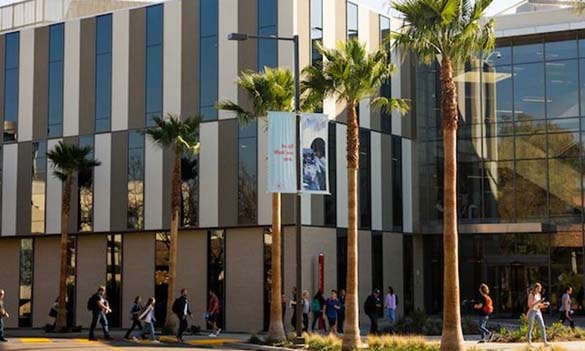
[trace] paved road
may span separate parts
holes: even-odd
[[[69,350],[74,351],[80,350],[99,351],[149,351],[165,349],[179,350],[190,350],[188,351],[200,350],[219,349],[223,350],[240,351],[225,345],[239,340],[223,338],[213,339],[204,339],[190,340],[183,344],[178,344],[170,339],[163,337],[161,344],[155,344],[147,341],[138,343],[122,341],[115,341],[111,343],[107,343],[102,341],[90,341],[81,338],[73,339],[45,338],[38,337],[32,338],[10,338],[9,342],[0,344],[0,350],[38,351],[65,351]]]

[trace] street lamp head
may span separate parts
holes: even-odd
[[[237,41],[244,41],[248,39],[248,35],[244,33],[232,33],[228,34],[228,40]]]

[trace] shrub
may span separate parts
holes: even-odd
[[[376,351],[439,351],[439,344],[435,342],[428,343],[425,338],[420,336],[369,336],[367,340],[368,347],[363,350]],[[337,351],[341,350],[341,338],[331,335],[305,334],[304,335],[308,349],[312,351]]]

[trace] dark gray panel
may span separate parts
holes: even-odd
[[[183,1],[182,6],[182,43],[181,80],[181,115],[184,117],[197,115],[199,111],[199,39],[199,6],[198,1]]]
[[[111,231],[122,231],[127,229],[128,186],[127,164],[128,152],[128,135],[126,131],[112,133],[111,146],[111,200]]]
[[[130,10],[129,37],[129,53],[130,57],[129,62],[129,98],[128,129],[137,129],[145,127],[145,17],[146,15],[145,8]]]
[[[219,128],[219,171],[218,176],[219,190],[218,188],[219,223],[219,227],[232,226],[238,225],[238,143],[238,123],[234,118],[227,120],[222,120],[218,122]]]
[[[33,104],[33,139],[41,139],[47,137],[48,129],[48,81],[49,47],[49,27],[40,27],[35,30],[34,43],[34,71]]]
[[[32,155],[33,153],[32,142],[24,142],[18,144],[18,171],[17,194],[17,212],[16,234],[19,235],[27,235],[31,233],[31,210],[32,188]]]
[[[382,226],[384,230],[392,230],[392,215],[393,211],[392,206],[392,136],[387,134],[381,134],[382,159],[381,164],[382,168],[381,173],[382,181],[381,185],[382,197]]]
[[[282,194],[282,225],[288,225],[295,224],[295,203],[297,195],[293,194]]]
[[[246,1],[238,1],[238,31],[241,33],[256,33],[258,28],[257,15],[257,0],[250,0]],[[238,72],[241,72],[245,70],[251,70],[256,71],[258,59],[257,58],[257,52],[258,48],[256,40],[238,41]],[[247,94],[239,87],[238,94],[238,103],[249,109],[250,103]]]
[[[80,29],[80,63],[79,108],[79,134],[81,135],[94,133],[95,128],[95,72],[96,56],[95,52],[96,48],[96,19],[93,17],[81,20]]]
[[[311,225],[320,226],[324,225],[325,201],[323,197],[327,195],[314,195],[310,197],[311,199]]]
[[[3,138],[4,114],[4,84],[5,54],[5,36],[0,34],[0,143],[3,142]],[[1,201],[0,203],[0,209],[1,207]]]
[[[163,200],[162,209],[162,221],[163,229],[169,229],[170,227],[171,216],[172,180],[173,171],[174,163],[174,152],[170,149],[163,149],[163,185],[162,202]]]
[[[384,117],[379,110],[372,108],[369,110],[371,111],[370,116],[371,116],[370,129],[372,130],[381,131],[381,118],[389,118],[388,116]]]
[[[74,233],[78,232],[77,222],[78,218],[79,199],[78,192],[78,184],[75,180],[72,187],[70,208],[69,229],[69,233]],[[78,145],[79,141],[79,137],[63,137],[63,142],[67,144]]]

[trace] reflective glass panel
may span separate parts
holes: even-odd
[[[503,220],[511,220],[515,218],[514,183],[514,167],[513,162],[509,161],[503,162],[485,162],[483,165],[484,182],[483,189],[484,213],[486,218],[500,218]]]
[[[78,202],[79,200],[78,209],[78,231],[91,231],[93,223],[93,169],[92,169],[78,173]],[[91,147],[93,150],[94,144],[94,137],[90,135],[88,136],[79,136],[79,147]],[[87,156],[88,159],[93,159],[94,155],[93,151]]]
[[[32,165],[32,189],[31,212],[31,233],[44,233],[45,229],[46,182],[47,168],[47,161],[46,154],[47,150],[46,141],[40,141],[36,142],[33,142]]]
[[[218,96],[218,0],[208,0],[200,2],[200,102],[200,113],[203,120],[210,120],[217,119],[217,111],[215,108]]]
[[[576,37],[575,39],[566,40],[560,41],[553,41],[545,42],[545,55],[547,61],[554,60],[575,58],[578,56],[577,43]]]
[[[358,175],[359,183],[359,217],[358,226],[361,228],[369,228],[371,225],[371,180],[370,157],[371,150],[370,143],[370,132],[362,128],[359,133],[360,142],[359,147],[359,177]]]
[[[544,50],[543,43],[536,43],[532,44],[527,44],[517,45],[513,46],[513,59],[514,63],[519,63],[534,62],[543,61],[544,57]]]
[[[146,84],[146,126],[154,126],[153,117],[162,117],[163,99],[162,89],[163,87],[163,12],[164,8],[163,5],[147,6],[146,19],[146,73]]]
[[[346,25],[347,31],[347,39],[358,39],[358,7],[355,3],[347,2],[347,21]]]
[[[132,131],[127,135],[129,136],[128,151],[128,208],[127,217],[129,229],[139,229],[143,228],[144,222],[144,165],[144,135],[137,131]]]
[[[169,265],[170,233],[166,232],[156,232],[155,251],[155,298],[157,302],[155,308],[156,326],[162,326],[165,324],[166,316],[166,303],[168,295]]]
[[[530,64],[514,65],[514,90],[515,116],[516,120],[535,119],[543,119],[545,116],[545,103],[544,66],[542,63],[534,63]]]
[[[263,35],[274,36],[278,35],[278,28],[277,24],[278,18],[278,0],[258,0],[258,34]],[[278,41],[274,40],[258,40],[258,71],[263,70],[265,66],[275,68],[278,64],[277,60],[278,54]]]
[[[252,224],[257,222],[257,153],[257,124],[255,121],[246,125],[239,125],[238,152],[239,161],[238,168],[238,224]]]
[[[537,159],[535,160],[530,160],[516,161],[515,166],[516,179],[515,186],[517,215],[518,219],[545,218],[547,211],[547,197],[548,189],[546,172],[542,171],[547,169],[547,163],[545,159]]]
[[[111,107],[112,68],[112,15],[104,15],[96,18],[96,65],[95,82],[96,86],[95,105],[95,132],[110,131]]]
[[[57,24],[49,27],[49,55],[48,110],[48,137],[57,137],[62,135],[63,105],[63,72],[64,66],[63,62],[64,52],[64,24]]]
[[[3,133],[5,142],[15,141],[17,137],[18,103],[19,96],[18,92],[19,88],[19,47],[20,37],[19,32],[5,34],[5,52],[4,83],[4,108],[3,112],[4,116],[4,120]]]
[[[19,327],[32,327],[32,300],[33,278],[34,256],[34,241],[30,238],[20,240],[19,271],[19,285],[18,308],[18,315],[17,315]]]
[[[207,278],[208,277],[207,285],[209,292],[215,294],[219,300],[219,304],[223,307],[225,302],[225,284],[226,280],[225,273],[225,231],[221,230],[212,230],[208,232]],[[217,321],[216,321],[219,328],[224,328],[224,324],[225,308],[220,308],[220,314]]]
[[[549,210],[551,216],[580,216],[582,207],[581,188],[581,161],[577,158],[573,159],[570,158],[566,159],[549,159],[548,165],[549,169]]]
[[[107,236],[107,256],[106,279],[106,296],[112,311],[108,316],[108,322],[111,327],[121,327],[122,306],[121,295],[122,283],[121,279],[122,271],[122,235],[118,234],[111,234]]]
[[[196,226],[198,222],[198,206],[199,202],[198,189],[199,182],[198,175],[198,155],[184,155],[181,160],[182,186],[181,184],[182,204],[181,210],[182,226],[187,227]]]
[[[577,60],[568,60],[564,61],[546,62],[546,80],[547,102],[547,117],[552,118],[571,117],[579,115],[579,103],[578,76],[574,73],[578,71],[578,65]]]
[[[310,0],[310,6],[311,36],[311,59],[313,64],[315,64],[322,61],[322,56],[316,49],[316,43],[322,41],[323,35],[323,0]]]

